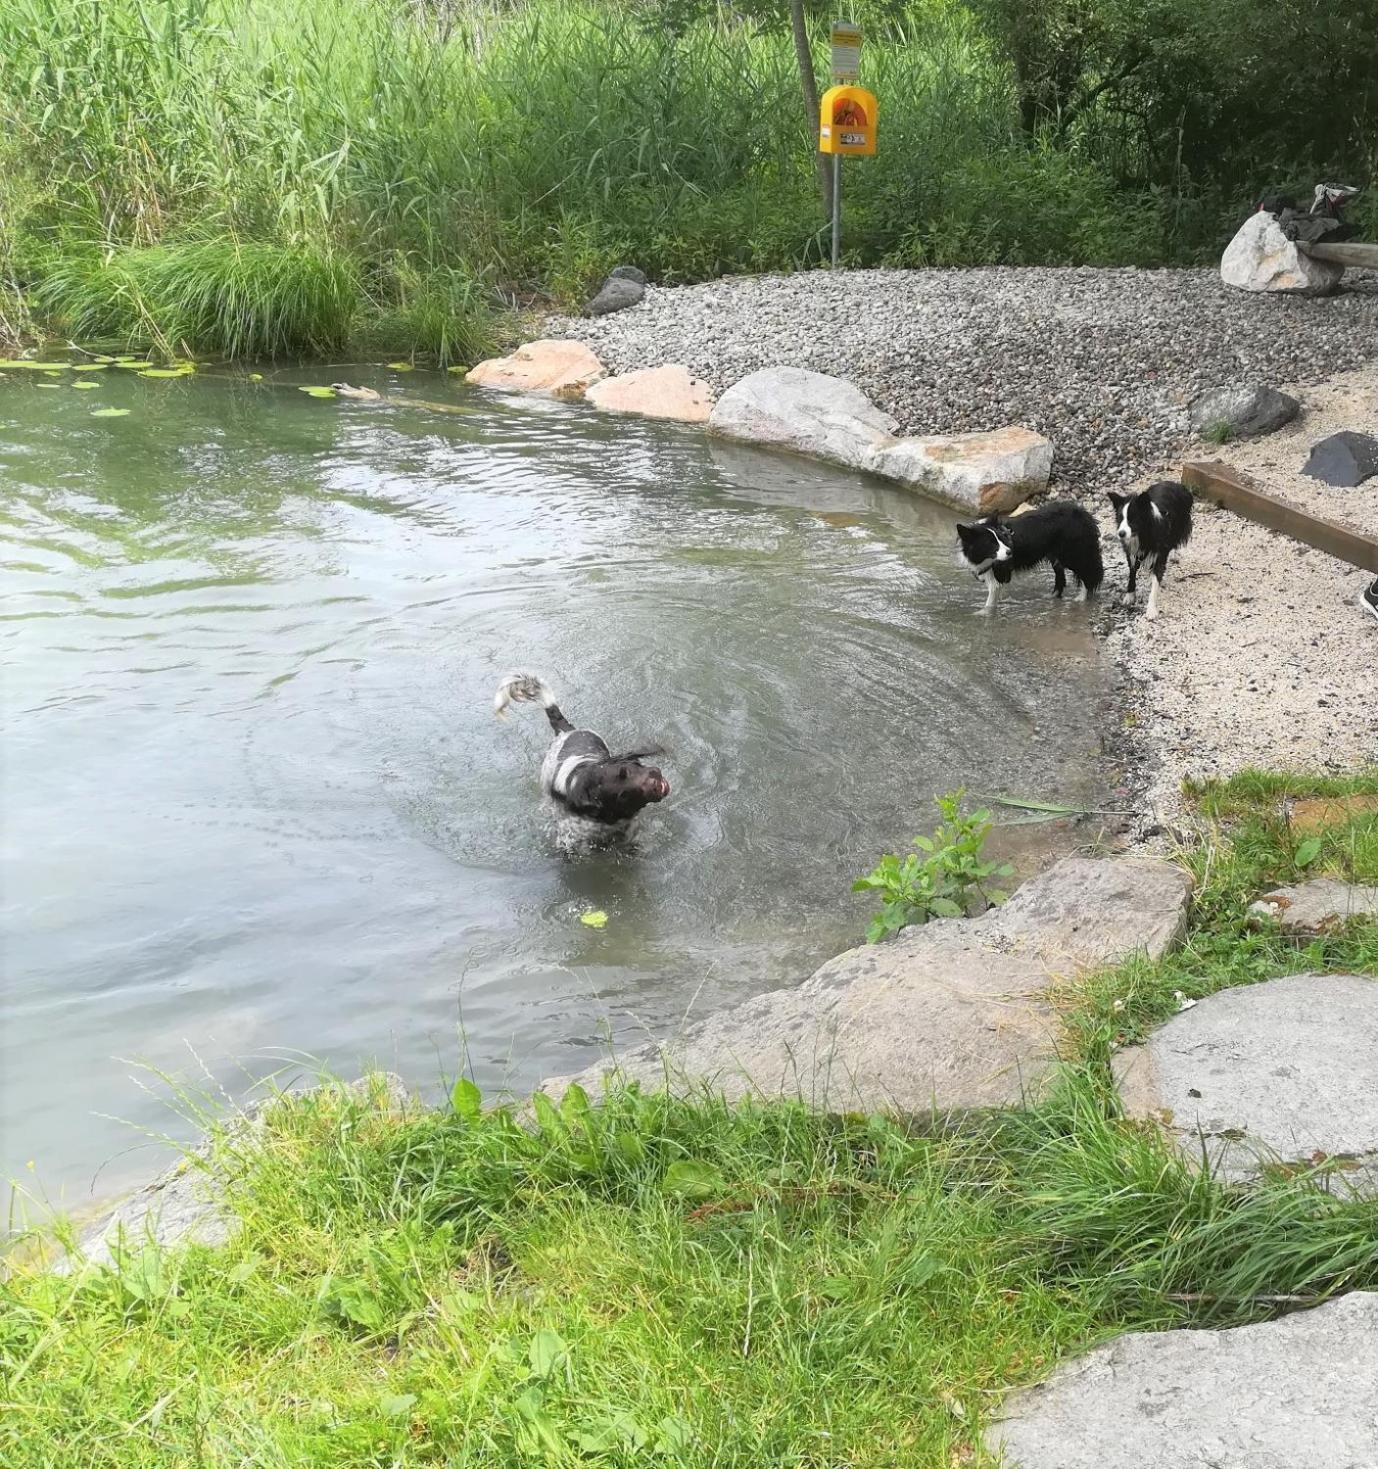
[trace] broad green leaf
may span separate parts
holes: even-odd
[[[1297,867],[1302,868],[1310,865],[1318,856],[1322,848],[1322,840],[1317,837],[1311,837],[1302,842],[1297,848],[1294,860]]]
[[[416,1404],[418,1397],[414,1394],[405,1394],[384,1396],[379,1403],[380,1410],[386,1417],[401,1417],[407,1415]]]
[[[330,386],[312,386],[299,386],[298,390],[312,397],[326,399],[334,399],[337,395]]]
[[[528,1350],[528,1359],[532,1373],[540,1378],[548,1377],[566,1361],[568,1349],[564,1340],[555,1330],[543,1329],[536,1332],[531,1339]]]
[[[571,1083],[565,1091],[560,1103],[560,1113],[567,1121],[572,1122],[585,1118],[590,1114],[591,1108],[586,1091],[577,1083]]]
[[[248,381],[253,382],[260,382],[264,380],[264,375],[260,373],[248,373]]]
[[[76,364],[72,366],[72,371],[80,373],[88,373],[108,370],[109,362],[102,360],[90,363]]]
[[[72,384],[73,388],[79,390],[90,390],[95,389],[100,385],[91,381],[78,381]]]
[[[933,913],[941,917],[956,917],[961,916],[964,910],[958,903],[949,898],[937,897],[931,901],[930,906]]]
[[[480,1118],[482,1109],[482,1095],[478,1086],[467,1078],[460,1078],[451,1089],[450,1098],[453,1111],[467,1121],[476,1121]]]
[[[624,1132],[616,1135],[614,1139],[614,1145],[626,1160],[634,1165],[644,1162],[646,1154],[644,1144],[639,1135],[631,1132]]]
[[[414,363],[397,361],[386,364],[388,368],[395,371],[404,372],[414,370]]]
[[[532,1098],[532,1106],[538,1126],[542,1131],[555,1135],[564,1135],[567,1131],[566,1125],[547,1095],[538,1091]]]
[[[124,408],[118,408],[108,407],[95,410],[91,412],[90,416],[98,418],[110,418],[127,416],[131,410]]]
[[[469,366],[460,364],[458,365],[452,365],[447,368],[448,373],[460,375],[465,375],[471,370]]]
[[[725,1182],[719,1173],[708,1164],[694,1161],[680,1161],[671,1165],[665,1175],[662,1186],[666,1193],[685,1199],[705,1199],[719,1196],[725,1191]]]
[[[145,368],[140,370],[139,375],[148,378],[171,379],[190,375],[195,370],[187,367],[178,367],[176,368]]]
[[[43,361],[26,359],[8,359],[0,361],[0,368],[5,370],[12,369],[29,370],[47,374],[56,374],[66,370],[66,364],[61,364]]]

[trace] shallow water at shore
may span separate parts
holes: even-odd
[[[997,622],[972,616],[981,594],[952,564],[952,514],[860,476],[585,409],[484,397],[432,376],[335,371],[146,382],[111,370],[95,392],[0,377],[0,487],[4,508],[4,1023],[0,1035],[4,1176],[22,1175],[29,1159],[50,1194],[73,1203],[152,1173],[164,1160],[139,1131],[186,1136],[159,1083],[140,1088],[138,1062],[241,1096],[264,1075],[293,1079],[315,1059],[349,1075],[373,1060],[426,1087],[466,1062],[484,1088],[517,1087],[585,1064],[605,1033],[627,1042],[676,1027],[686,1014],[799,979],[862,933],[868,901],[849,892],[851,878],[935,820],[930,796],[955,785],[1073,802],[1101,796],[1096,705],[1104,677],[1083,606],[1053,602],[1042,577],[1018,585]],[[624,851],[562,856],[536,790],[545,724],[528,708],[496,723],[491,692],[514,666],[543,673],[572,717],[620,740],[659,739],[674,792]],[[349,375],[398,399],[378,404],[315,401],[292,387]],[[129,407],[127,418],[91,418],[96,406]],[[1047,829],[1024,828],[1031,861]],[[593,908],[609,914],[602,930],[578,921]]]

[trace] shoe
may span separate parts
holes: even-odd
[[[1361,594],[1360,605],[1366,609],[1371,615],[1378,619],[1378,578]]]

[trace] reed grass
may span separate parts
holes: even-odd
[[[10,298],[28,297],[56,331],[221,352],[290,354],[330,350],[367,324],[405,348],[463,356],[482,346],[493,307],[541,294],[577,303],[613,263],[631,258],[665,282],[817,264],[827,246],[789,36],[708,18],[678,30],[655,24],[636,9],[584,0],[539,0],[511,7],[410,5],[388,0],[0,0],[0,123],[8,140],[4,262]],[[848,172],[849,254],[857,263],[1147,262],[1172,253],[1160,210],[1143,200],[1125,210],[1108,173],[1092,161],[1030,145],[1019,133],[1008,75],[968,12],[934,1],[875,31],[868,78],[885,100],[882,153]]]

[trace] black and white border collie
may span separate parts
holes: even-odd
[[[972,523],[958,523],[959,564],[986,581],[987,599],[980,612],[989,613],[996,609],[1000,588],[1009,582],[1012,575],[1048,561],[1054,572],[1054,596],[1063,596],[1068,571],[1080,584],[1079,600],[1085,600],[1102,583],[1104,571],[1099,534],[1093,517],[1084,508],[1070,501],[1055,501],[1008,520],[992,514]]]
[[[646,758],[663,752],[655,747],[614,755],[604,740],[594,732],[575,728],[563,714],[553,693],[538,676],[512,673],[500,683],[494,701],[495,714],[502,719],[511,703],[536,702],[543,708],[556,737],[545,755],[540,774],[542,792],[554,802],[561,816],[589,822],[610,835],[623,828],[648,804],[659,802],[670,793],[670,785],[659,769],[641,763]]]
[[[1191,539],[1193,498],[1191,491],[1183,484],[1173,481],[1159,481],[1133,496],[1108,493],[1116,519],[1116,533],[1124,549],[1129,571],[1127,589],[1123,597],[1124,606],[1135,604],[1138,568],[1147,560],[1152,560],[1152,582],[1145,616],[1151,620],[1158,616],[1160,595],[1169,555],[1186,544]]]

